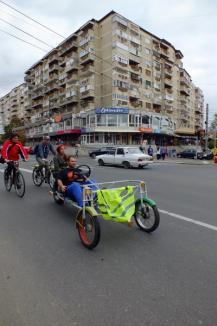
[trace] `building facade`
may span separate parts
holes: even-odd
[[[171,142],[176,135],[195,135],[195,131],[203,127],[203,95],[201,90],[193,84],[190,76],[183,66],[182,60],[183,56],[180,50],[175,49],[168,41],[161,39],[120,15],[112,11],[98,21],[94,19],[89,21],[29,69],[25,75],[28,96],[27,113],[25,123],[26,134],[29,140],[39,139],[45,133],[54,138],[62,138],[71,142],[80,140],[83,144],[97,143],[102,144],[139,144],[145,139],[151,142]]]
[[[0,99],[0,125],[2,129],[10,123],[11,119],[15,118],[16,117],[20,119],[23,124],[28,121],[26,119],[28,105],[30,104],[28,101],[28,90],[27,85],[24,83],[16,87],[10,92],[4,96]]]

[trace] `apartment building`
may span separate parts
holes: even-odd
[[[28,89],[25,83],[22,84],[16,87],[10,92],[0,99],[0,126],[1,124],[3,129],[5,128],[4,127],[10,123],[11,119],[15,118],[13,117],[18,117],[24,124],[26,120],[26,114],[28,106],[30,103],[28,101]]]
[[[193,84],[190,76],[183,66],[182,60],[183,54],[167,41],[154,35],[120,15],[112,11],[98,21],[94,19],[89,21],[29,69],[26,73],[25,80],[27,84],[30,101],[28,108],[28,122],[25,127],[28,139],[38,139],[45,133],[49,133],[54,138],[62,137],[71,141],[75,141],[79,138],[83,144],[99,143],[104,144],[138,144],[144,139],[156,142],[172,141],[175,135],[194,135],[196,130],[202,126],[203,112],[203,92]]]

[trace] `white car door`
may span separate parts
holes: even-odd
[[[116,164],[121,165],[124,160],[125,155],[124,153],[124,149],[122,148],[117,148],[116,155],[114,157],[114,164]]]
[[[107,164],[114,164],[114,161],[115,151],[110,151],[109,153],[105,155],[104,163],[105,162]]]

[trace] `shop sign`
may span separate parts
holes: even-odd
[[[153,133],[153,129],[151,128],[139,128],[139,131],[143,133]]]
[[[73,129],[69,130],[65,130],[57,131],[56,133],[57,135],[70,134],[80,134],[81,132],[81,130],[79,129]]]
[[[95,111],[96,114],[128,114],[129,112],[129,108],[117,108],[113,107],[107,108],[101,107],[103,108],[97,108]]]

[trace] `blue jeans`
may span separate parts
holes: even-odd
[[[82,185],[89,185],[89,186],[92,190],[96,190],[98,189],[96,185],[96,181],[94,180],[88,180],[86,181],[81,183],[77,182],[74,182],[67,187],[66,196],[75,201],[79,205],[77,206],[83,207],[83,189]]]

